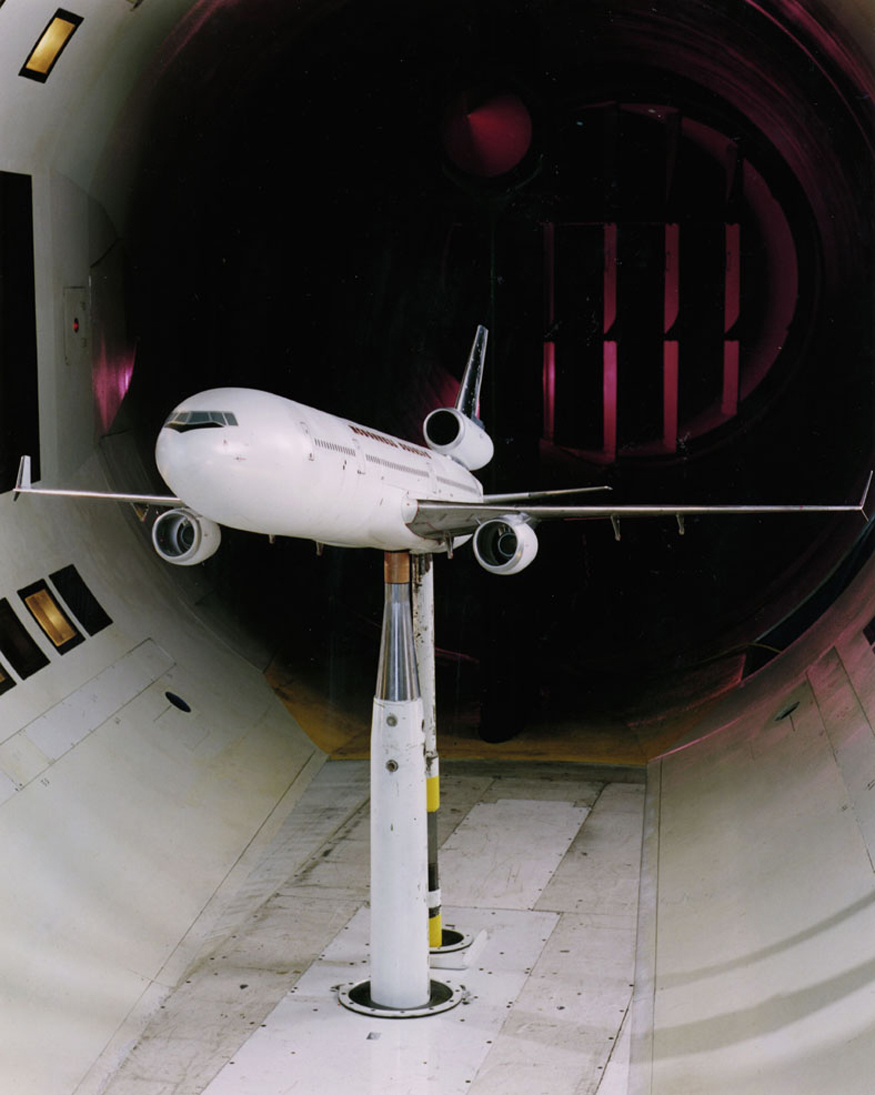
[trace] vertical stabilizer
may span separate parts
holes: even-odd
[[[479,422],[479,405],[480,393],[488,334],[488,329],[481,325],[477,329],[455,404],[455,408],[466,417]]]

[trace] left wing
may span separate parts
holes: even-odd
[[[172,507],[185,504],[182,500],[174,496],[166,495],[129,494],[66,489],[37,488],[32,486],[31,456],[22,456],[13,493],[13,502],[22,494],[40,494],[54,496],[125,502],[136,504]]]
[[[469,535],[487,521],[514,518],[531,525],[547,520],[609,519],[619,540],[619,521],[623,518],[674,516],[682,533],[684,516],[705,514],[724,515],[787,513],[822,513],[859,512],[866,516],[864,508],[872,478],[871,471],[862,498],[855,504],[708,505],[590,505],[570,506],[501,504],[500,497],[511,499],[515,496],[493,496],[482,503],[419,501],[416,515],[406,524],[415,534],[427,539],[442,540],[449,536]]]

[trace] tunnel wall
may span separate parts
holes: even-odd
[[[0,915],[4,943],[0,965],[0,1054],[4,1088],[24,1095],[99,1090],[99,1079],[134,1040],[144,1019],[205,946],[214,945],[211,909],[225,902],[246,877],[242,856],[270,837],[324,759],[287,715],[259,673],[203,628],[116,507],[25,497],[14,504],[9,494],[0,497],[0,550],[4,595],[50,663],[0,696],[0,868],[6,881]],[[21,604],[16,591],[72,563],[114,622],[63,655],[56,653]],[[92,459],[81,473],[92,485],[100,480],[99,465]],[[167,691],[182,697],[192,710],[185,713],[166,699]]]
[[[0,497],[0,594],[48,662],[25,680],[0,657],[15,685],[0,696],[0,863],[5,883],[0,912],[0,1068],[3,1090],[29,1095],[97,1092],[137,1037],[146,1019],[194,961],[217,945],[224,929],[220,911],[243,884],[262,843],[268,841],[324,760],[276,699],[260,673],[199,621],[194,606],[200,592],[197,575],[175,575],[155,557],[133,514],[114,505],[23,496],[16,504],[8,493]],[[0,114],[0,168],[32,177],[42,483],[108,489],[97,448],[100,407],[95,404],[91,338],[120,321],[103,316],[101,332],[84,323],[79,345],[70,343],[64,291],[79,286],[90,304],[89,283],[99,267],[102,293],[120,300],[119,264],[100,265],[117,240],[113,219],[88,190],[106,137],[140,69],[187,4],[162,3],[131,12],[126,5],[84,4],[86,33],[63,56],[67,77],[41,85],[13,77]],[[89,636],[71,611],[85,640],[60,655],[29,614],[17,592],[73,564],[113,623]],[[1,11],[0,71],[16,72],[52,11],[10,4]],[[124,206],[124,176],[110,171],[102,196],[118,210]],[[116,435],[103,443],[118,453],[125,439]],[[182,711],[167,698],[170,691],[191,709]],[[151,486],[132,480],[126,489]]]
[[[734,692],[673,751],[650,765],[636,985],[633,1095],[720,1095],[813,1095],[827,1090],[853,1095],[871,1092],[875,1067],[875,992],[875,655],[863,630],[875,611],[875,567],[871,564],[824,618],[781,657]]]

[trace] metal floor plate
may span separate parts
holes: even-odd
[[[447,910],[448,920],[475,932],[486,930],[487,938],[475,969],[446,971],[446,977],[466,986],[470,998],[451,1012],[422,1019],[382,1019],[352,1013],[338,1004],[334,986],[366,976],[369,927],[368,909],[361,909],[228,1065],[206,1089],[206,1095],[288,1095],[292,1093],[409,1095],[440,1092],[444,1095],[468,1092],[540,953],[558,921],[559,914],[518,910],[467,909]],[[438,970],[435,978],[444,978],[445,971]]]

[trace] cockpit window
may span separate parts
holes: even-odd
[[[212,428],[218,428],[226,426],[238,426],[236,415],[230,412],[210,411],[181,411],[171,414],[165,423],[165,427],[181,432],[195,429]]]

